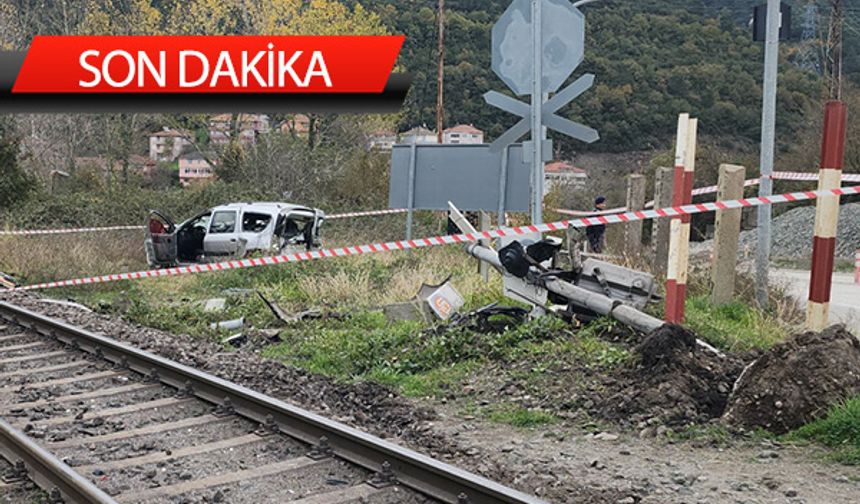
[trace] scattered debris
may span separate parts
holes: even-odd
[[[281,330],[276,328],[269,328],[267,329],[259,329],[258,331],[260,335],[261,335],[270,342],[280,342],[281,340],[280,336]]]
[[[344,319],[345,315],[335,312],[324,312],[319,309],[311,309],[300,312],[294,315],[290,315],[283,310],[277,303],[266,298],[261,292],[257,291],[258,296],[269,308],[276,317],[285,324],[290,324],[311,319],[321,319],[325,318]]]
[[[390,322],[413,321],[424,321],[424,313],[421,309],[419,304],[415,301],[408,301],[406,302],[394,303],[383,306],[382,310],[386,318]]]
[[[237,348],[245,344],[248,340],[247,336],[242,333],[240,333],[221,339],[222,343],[227,344],[236,348]]]
[[[462,297],[450,283],[450,276],[438,285],[422,284],[415,298],[409,301],[389,304],[381,308],[387,320],[391,322],[406,321],[423,321],[429,323],[435,320],[447,320],[457,316],[457,312],[466,303]]]
[[[808,332],[796,335],[773,347],[745,369],[736,384],[723,419],[728,424],[748,429],[763,428],[778,434],[784,433],[804,425],[827,411],[830,406],[844,399],[860,394],[860,341],[839,324],[820,333]]]
[[[722,415],[733,383],[744,367],[740,360],[729,357],[723,358],[697,344],[696,335],[680,326],[665,325],[647,336],[634,350],[639,357],[638,361],[622,372],[619,382],[620,388],[599,407],[601,416],[624,423],[662,424],[672,426],[707,422]]]
[[[19,285],[15,279],[11,276],[5,273],[0,272],[0,288],[13,289]]]
[[[214,330],[221,330],[228,331],[239,330],[243,328],[245,320],[244,317],[238,319],[228,320],[210,324],[210,328]]]
[[[226,307],[226,298],[213,298],[205,301],[203,310],[208,313],[224,311]]]
[[[286,324],[289,318],[290,318],[288,314],[281,309],[274,301],[271,301],[264,296],[261,292],[257,291],[257,294],[260,298],[269,308],[275,316],[277,318]]]
[[[448,330],[455,327],[465,327],[473,331],[481,333],[501,333],[513,326],[519,325],[527,319],[529,311],[520,307],[514,307],[498,306],[498,303],[491,304],[465,314],[455,314],[447,325],[430,330],[433,331]]]
[[[416,297],[440,320],[448,320],[461,309],[465,302],[463,298],[450,283],[450,276],[441,283],[437,285],[422,284]]]

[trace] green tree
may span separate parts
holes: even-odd
[[[5,209],[19,202],[26,200],[37,187],[36,180],[25,172],[18,164],[19,140],[10,121],[4,118],[0,120],[0,209]]]

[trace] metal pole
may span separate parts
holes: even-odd
[[[767,19],[767,32],[765,52],[761,146],[761,157],[760,162],[761,180],[759,188],[759,197],[766,197],[772,194],[772,179],[774,156],[776,110],[778,66],[779,33],[781,21],[780,0],[768,0]],[[765,205],[758,208],[758,234],[756,258],[756,298],[760,308],[768,307],[769,264],[771,248],[771,225],[772,213],[771,206]]]
[[[531,107],[531,117],[532,121],[531,134],[533,147],[532,158],[532,204],[531,219],[534,224],[542,224],[542,182],[540,178],[543,172],[542,145],[542,103],[543,99],[542,84],[542,5],[542,0],[532,0],[533,56],[533,83]]]
[[[438,57],[437,80],[437,112],[436,116],[437,128],[437,143],[443,144],[444,115],[444,70],[445,48],[444,35],[445,29],[445,20],[444,15],[445,7],[444,0],[439,0],[438,5]]]
[[[506,224],[505,218],[507,179],[507,167],[508,163],[510,146],[506,146],[502,151],[501,156],[499,195],[498,212],[497,219],[499,227],[504,227]]]
[[[410,149],[410,160],[408,180],[408,196],[406,240],[412,240],[413,221],[415,190],[415,178],[417,155],[417,132]]]
[[[828,44],[830,51],[828,65],[828,76],[830,79],[830,96],[831,100],[842,100],[843,48],[843,31],[844,19],[843,0],[831,0],[832,5]]]

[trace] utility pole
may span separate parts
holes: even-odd
[[[437,131],[437,143],[442,145],[443,141],[444,115],[444,68],[445,48],[444,43],[445,21],[444,13],[445,7],[445,0],[438,0],[438,58],[437,81],[436,127]]]
[[[780,0],[768,0],[764,72],[760,170],[760,175],[759,197],[767,197],[772,195],[772,179],[775,145],[775,130],[778,66],[779,35],[781,22]],[[758,208],[757,218],[758,222],[756,262],[756,299],[760,308],[767,308],[769,301],[769,266],[771,247],[771,231],[772,209],[770,205],[763,205]]]
[[[542,11],[542,0],[532,0],[533,56],[533,86],[531,96],[532,101],[531,114],[532,126],[531,131],[533,148],[532,157],[532,207],[531,216],[533,225],[542,223],[543,181],[544,174],[543,155],[543,145],[545,134],[543,127],[542,108],[544,98],[542,82],[543,74]]]
[[[815,0],[808,0],[804,16],[803,31],[799,58],[798,59],[798,64],[801,69],[821,75],[821,47],[818,27],[819,11]]]
[[[831,16],[829,32],[827,66],[827,75],[829,79],[830,90],[829,95],[830,99],[835,100],[842,100],[842,72],[843,60],[842,56],[843,44],[844,4],[844,0],[831,0]]]

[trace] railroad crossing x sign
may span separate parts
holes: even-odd
[[[598,132],[592,128],[561,117],[554,114],[561,108],[579,96],[593,85],[594,79],[594,74],[586,74],[581,77],[548,100],[542,106],[542,122],[544,126],[590,144],[600,138]],[[531,105],[525,103],[495,91],[489,91],[484,96],[485,101],[491,105],[518,116],[522,118],[519,122],[507,131],[491,144],[490,151],[495,152],[511,144],[530,131],[529,117],[531,113]]]

